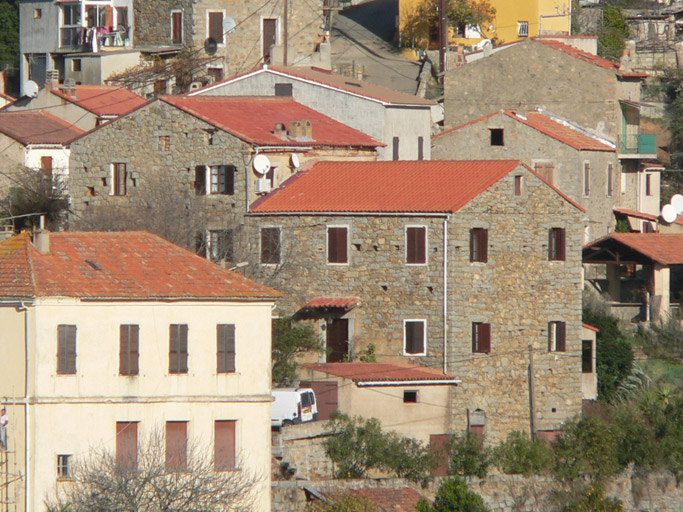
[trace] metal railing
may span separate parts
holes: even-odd
[[[656,136],[652,134],[628,134],[630,135],[621,136],[619,142],[619,150],[621,153],[634,154],[656,154]]]

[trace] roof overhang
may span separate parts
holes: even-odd
[[[394,381],[359,381],[355,383],[359,387],[386,387],[409,386],[425,386],[448,385],[458,385],[462,383],[462,381],[458,379],[442,379],[438,380],[416,380]]]

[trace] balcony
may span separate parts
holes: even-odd
[[[619,139],[618,146],[619,158],[652,158],[656,157],[657,150],[656,143],[656,136],[652,134],[628,134],[626,135],[622,135]]]

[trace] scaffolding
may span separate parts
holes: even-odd
[[[12,484],[23,479],[21,473],[17,471],[16,462],[15,451],[0,449],[0,508],[1,512],[16,512],[18,503],[19,487]]]

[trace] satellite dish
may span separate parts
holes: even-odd
[[[217,52],[218,45],[215,39],[211,38],[207,38],[204,44],[204,46],[205,52],[209,55],[213,55]]]
[[[262,154],[258,154],[254,159],[253,163],[253,167],[256,173],[260,175],[264,175],[271,169],[271,164],[267,156]]]
[[[678,215],[675,207],[671,204],[667,204],[662,208],[661,215],[664,221],[668,223],[672,223],[676,220]]]
[[[294,168],[297,169],[300,167],[300,161],[298,155],[295,153],[294,152],[291,156],[291,163]]]
[[[34,98],[37,96],[39,90],[39,86],[38,85],[35,81],[29,80],[24,84],[24,94],[29,97]]]
[[[222,25],[222,29],[224,33],[229,35],[233,33],[234,32],[236,27],[236,23],[234,19],[231,17],[225,17],[223,20]]]
[[[679,194],[676,194],[671,198],[670,203],[676,210],[677,214],[679,214],[683,213],[683,195]]]

